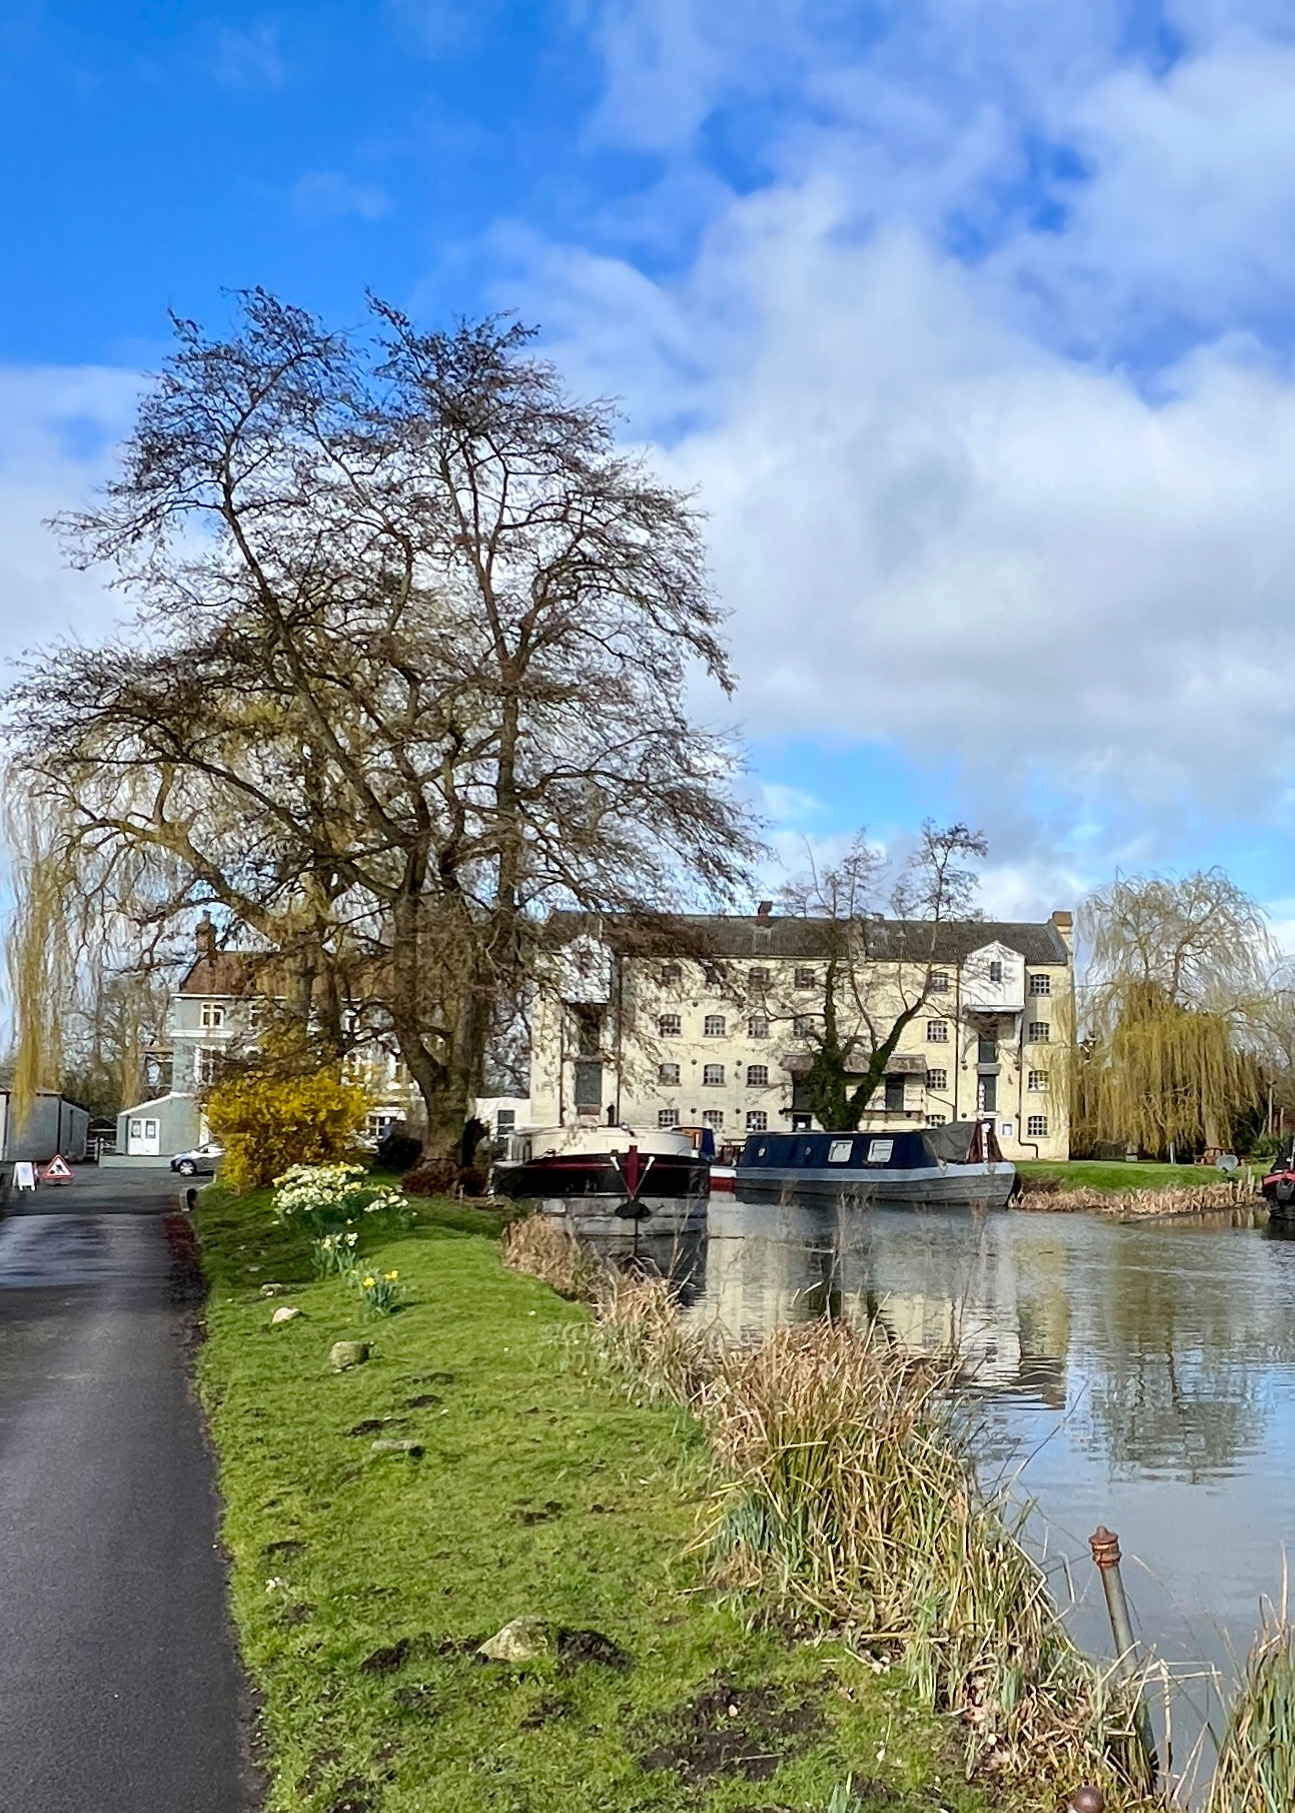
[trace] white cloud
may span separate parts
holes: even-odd
[[[264,20],[243,29],[223,25],[216,35],[213,71],[217,80],[230,87],[260,89],[281,87],[286,79],[287,65],[282,51],[280,26],[276,21]]]
[[[112,446],[129,427],[141,382],[136,374],[107,368],[0,368],[0,659],[11,659],[30,647],[68,636],[100,637],[124,611],[124,600],[108,592],[101,577],[72,571],[46,521],[58,513],[84,505],[109,468]]]
[[[391,199],[380,185],[358,182],[338,172],[311,172],[302,176],[293,188],[293,204],[297,211],[308,218],[318,219],[356,216],[367,221],[377,220],[390,211]]]

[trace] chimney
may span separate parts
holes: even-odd
[[[1073,953],[1073,916],[1070,911],[1062,910],[1056,910],[1051,915],[1051,924],[1056,928],[1069,952]]]
[[[199,959],[214,960],[217,950],[216,930],[209,911],[204,909],[203,914],[196,927],[195,940]]]
[[[766,922],[770,919],[773,904],[771,900],[763,900],[758,903],[756,916],[758,920]]]

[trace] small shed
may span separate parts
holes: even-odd
[[[199,1112],[196,1100],[192,1094],[171,1092],[166,1095],[125,1109],[118,1117],[116,1151],[117,1158],[142,1160],[164,1158],[195,1146],[200,1139]]]
[[[58,1152],[67,1158],[85,1158],[89,1112],[55,1091],[39,1090],[28,1112],[20,1121],[14,1111],[11,1087],[7,1082],[0,1086],[0,1155],[6,1161],[49,1162]]]

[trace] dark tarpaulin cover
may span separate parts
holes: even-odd
[[[934,1159],[948,1163],[967,1163],[972,1143],[978,1130],[976,1121],[956,1121],[945,1125],[925,1128],[923,1138]]]

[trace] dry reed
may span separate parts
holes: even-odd
[[[1227,1181],[1176,1188],[1148,1189],[1114,1192],[1085,1187],[1043,1190],[1027,1186],[1018,1206],[1027,1211],[1067,1212],[1090,1211],[1126,1217],[1166,1216],[1222,1210],[1256,1204],[1259,1200],[1249,1179],[1240,1178]]]
[[[600,1292],[604,1276],[609,1270],[604,1261],[576,1236],[565,1221],[541,1214],[530,1214],[506,1224],[501,1236],[504,1263],[512,1270],[539,1278],[563,1298],[588,1302]]]
[[[1222,1737],[1208,1805],[1208,1813],[1289,1813],[1295,1805],[1295,1627],[1283,1613],[1266,1613],[1260,1632],[1250,1650],[1244,1674],[1232,1702]]]

